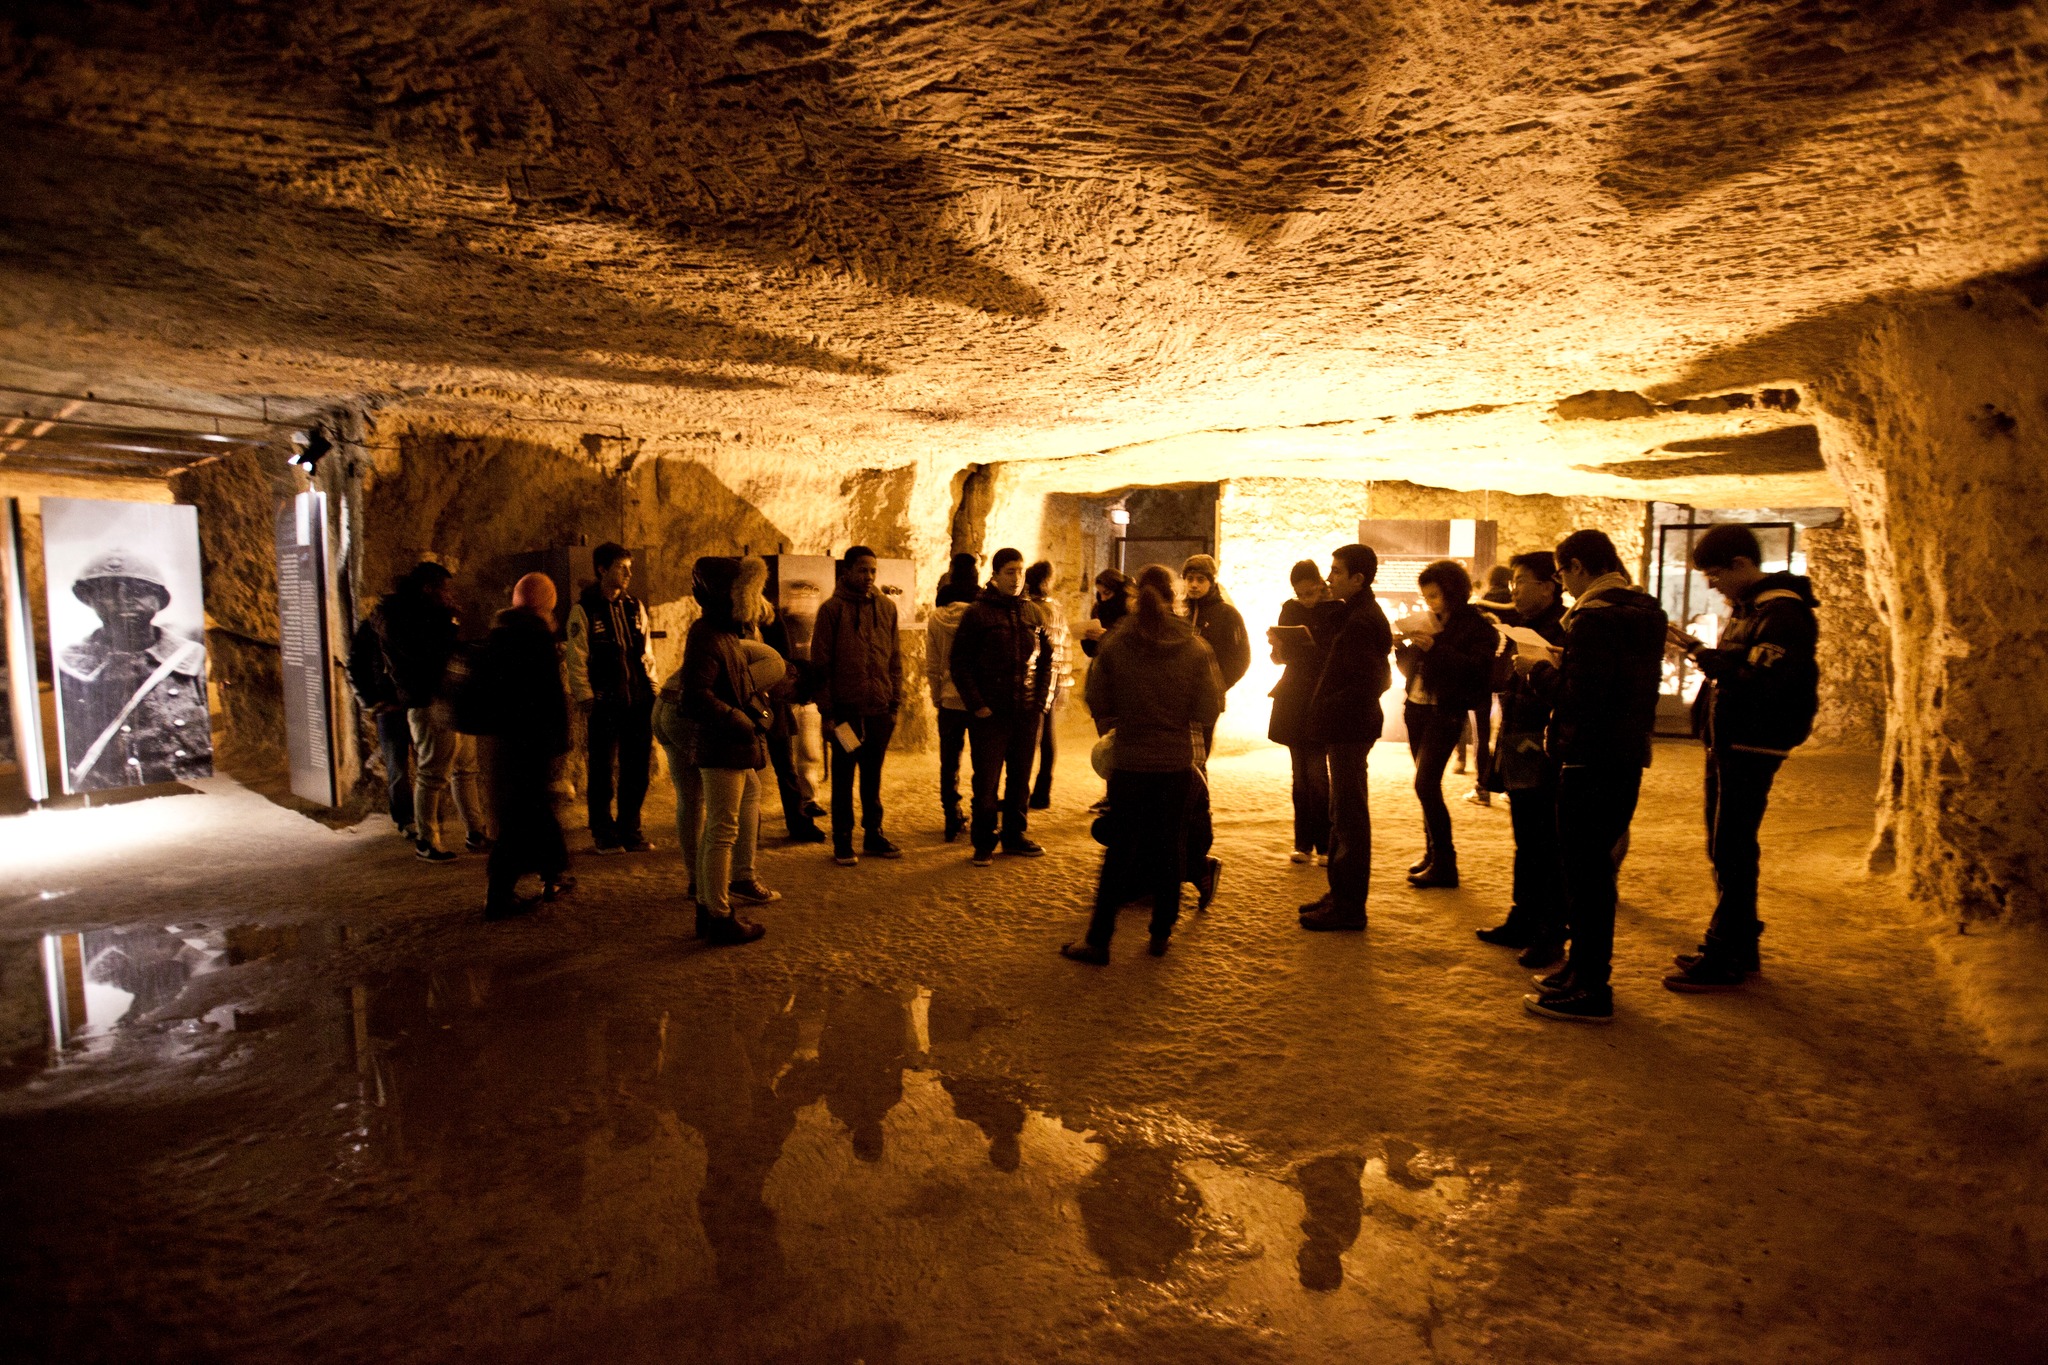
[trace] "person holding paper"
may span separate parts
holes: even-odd
[[[864,854],[899,859],[902,851],[884,835],[881,775],[903,688],[896,605],[876,588],[878,557],[868,546],[853,546],[841,562],[837,589],[818,609],[810,648],[818,702],[831,749],[832,829],[835,864],[852,867],[860,861],[852,842],[855,776],[859,777]]]
[[[1274,662],[1285,665],[1282,677],[1269,694],[1272,700],[1268,738],[1289,749],[1292,767],[1293,862],[1301,865],[1330,852],[1330,777],[1328,748],[1311,740],[1308,733],[1308,711],[1329,644],[1344,616],[1344,605],[1331,599],[1321,571],[1311,559],[1296,562],[1289,577],[1295,595],[1281,605],[1277,625],[1267,632]]]
[[[1383,730],[1382,696],[1390,682],[1388,656],[1392,646],[1391,630],[1370,589],[1377,570],[1377,553],[1363,544],[1350,544],[1333,551],[1327,582],[1332,596],[1343,602],[1344,614],[1326,653],[1308,708],[1308,738],[1329,750],[1331,788],[1331,851],[1328,863],[1329,892],[1323,897],[1300,908],[1300,927],[1310,931],[1360,931],[1366,927],[1366,900],[1370,883],[1371,829],[1367,798],[1369,753]]]
[[[1449,811],[1441,789],[1445,766],[1464,733],[1467,714],[1488,703],[1491,662],[1500,645],[1498,631],[1470,602],[1471,580],[1463,565],[1447,558],[1427,565],[1418,576],[1418,586],[1429,609],[1426,620],[1404,619],[1405,634],[1396,654],[1396,662],[1408,680],[1404,716],[1416,769],[1414,787],[1424,818],[1426,845],[1424,856],[1410,871],[1409,883],[1418,888],[1456,888],[1460,880]]]
[[[1551,706],[1545,752],[1559,765],[1558,836],[1571,944],[1565,968],[1543,979],[1538,993],[1523,998],[1528,1012],[1555,1020],[1602,1023],[1612,1021],[1611,965],[1616,904],[1616,846],[1627,833],[1639,798],[1642,771],[1649,763],[1665,645],[1666,615],[1655,599],[1632,587],[1611,540],[1602,532],[1586,529],[1567,536],[1555,549],[1559,580],[1575,600],[1560,622],[1564,637],[1555,664],[1518,654],[1514,667]]]
[[[1557,769],[1545,753],[1544,738],[1551,707],[1524,672],[1511,672],[1501,692],[1502,719],[1490,766],[1492,781],[1508,798],[1515,849],[1511,907],[1502,925],[1475,931],[1482,942],[1521,950],[1518,962],[1526,968],[1550,968],[1562,959],[1566,934],[1556,831]],[[1542,550],[1513,556],[1509,563],[1513,613],[1521,624],[1501,629],[1512,650],[1533,660],[1549,658],[1549,648],[1561,642],[1564,610],[1552,553]]]

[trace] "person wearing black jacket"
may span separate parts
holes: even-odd
[[[1133,589],[1131,578],[1115,568],[1104,568],[1094,579],[1095,601],[1090,610],[1090,623],[1081,631],[1081,646],[1084,656],[1095,658],[1108,633],[1130,613]]]
[[[1331,851],[1327,867],[1329,890],[1325,896],[1300,908],[1300,925],[1310,931],[1364,930],[1366,923],[1366,900],[1370,885],[1371,828],[1367,801],[1369,753],[1383,730],[1382,697],[1390,682],[1391,629],[1370,590],[1377,570],[1377,553],[1362,544],[1350,544],[1334,550],[1327,581],[1331,594],[1344,604],[1343,616],[1329,618],[1336,632],[1328,641],[1307,712],[1307,738],[1329,749],[1331,789]],[[1313,656],[1288,654],[1288,663]]]
[[[1431,562],[1418,576],[1418,586],[1433,619],[1434,629],[1406,636],[1395,657],[1408,681],[1404,717],[1415,768],[1414,788],[1423,813],[1426,843],[1424,857],[1410,870],[1409,883],[1418,888],[1456,888],[1459,884],[1458,863],[1449,811],[1441,790],[1445,766],[1464,734],[1467,716],[1490,702],[1489,682],[1492,660],[1499,647],[1499,634],[1488,618],[1470,604],[1471,582],[1467,570],[1455,560]]]
[[[1712,649],[1673,627],[1671,641],[1684,650],[1707,678],[1694,705],[1695,728],[1706,745],[1705,786],[1706,830],[1719,896],[1705,939],[1695,953],[1679,955],[1665,986],[1679,992],[1723,991],[1739,987],[1759,966],[1757,900],[1760,855],[1758,833],[1777,771],[1790,750],[1809,737],[1818,702],[1816,601],[1807,578],[1789,573],[1762,573],[1760,545],[1749,527],[1725,523],[1706,532],[1693,548],[1692,563],[1731,604],[1732,616]]]
[[[1289,749],[1293,816],[1293,863],[1306,863],[1329,852],[1330,816],[1329,750],[1308,738],[1307,713],[1328,647],[1345,610],[1342,603],[1331,600],[1321,571],[1311,559],[1296,562],[1289,576],[1295,595],[1281,605],[1277,626],[1268,632],[1273,662],[1285,665],[1282,676],[1271,692],[1268,739]],[[1326,624],[1319,630],[1314,623],[1320,616]]]
[[[634,563],[629,550],[613,541],[595,547],[592,562],[599,579],[583,591],[567,617],[565,657],[570,688],[586,720],[586,815],[597,854],[652,851],[641,830],[641,815],[652,766],[655,687],[651,638],[643,604],[629,592]]]
[[[1189,623],[1211,649],[1221,671],[1226,691],[1244,677],[1251,662],[1250,644],[1243,618],[1216,581],[1217,567],[1215,559],[1205,553],[1189,557],[1183,565],[1182,576]],[[1205,755],[1212,750],[1216,725],[1213,721],[1204,728]]]
[[[992,581],[959,622],[949,656],[950,676],[969,714],[969,747],[972,769],[971,835],[974,866],[989,866],[998,841],[998,809],[1002,851],[1017,856],[1038,857],[1045,851],[1027,836],[1027,813],[1031,767],[1052,674],[1052,645],[1036,607],[1022,596],[1026,568],[1020,551],[1004,547],[992,558]]]
[[[347,676],[360,708],[372,720],[385,770],[388,812],[394,824],[408,841],[416,841],[410,729],[404,706],[399,703],[382,647],[381,605],[363,618],[352,637],[347,667]],[[394,583],[394,594],[403,585]]]
[[[528,913],[538,902],[517,895],[517,882],[528,871],[540,874],[549,901],[573,888],[566,845],[554,806],[554,765],[570,748],[568,702],[554,636],[555,584],[544,574],[531,572],[514,585],[511,609],[499,613],[477,662],[471,684],[481,695],[481,706],[470,706],[486,738],[490,790],[500,832],[489,856],[485,920],[502,920]]]
[[[1507,794],[1515,849],[1511,907],[1502,925],[1475,931],[1482,942],[1521,950],[1519,964],[1531,968],[1550,968],[1562,959],[1566,930],[1557,842],[1556,809],[1557,771],[1543,748],[1551,709],[1525,673],[1509,672],[1501,692],[1502,719],[1488,771],[1495,788]],[[1510,561],[1512,608],[1497,613],[1505,623],[1532,630],[1552,646],[1562,643],[1564,608],[1552,553],[1543,551],[1515,555]]]
[[[1544,979],[1538,994],[1525,996],[1525,1009],[1544,1018],[1603,1023],[1612,1020],[1611,965],[1616,902],[1615,847],[1627,833],[1639,798],[1642,772],[1649,762],[1665,644],[1666,616],[1655,599],[1631,587],[1611,540],[1602,532],[1584,529],[1564,538],[1554,551],[1560,580],[1575,600],[1562,619],[1563,640],[1554,663],[1517,655],[1515,667],[1551,707],[1545,752],[1559,766],[1558,835],[1571,946],[1565,968]]]
[[[405,708],[415,755],[414,807],[418,857],[435,864],[454,861],[455,853],[440,846],[440,831],[443,797],[451,793],[466,830],[466,850],[480,854],[491,846],[479,791],[475,738],[456,729],[453,702],[468,661],[463,655],[450,571],[438,563],[423,561],[406,575],[399,588],[381,604],[377,614],[387,671],[397,702]]]

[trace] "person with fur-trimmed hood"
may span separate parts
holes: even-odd
[[[1670,642],[1683,651],[1707,678],[1694,704],[1694,726],[1706,745],[1705,802],[1707,841],[1720,895],[1704,940],[1695,952],[1678,956],[1665,986],[1686,993],[1731,990],[1759,969],[1757,899],[1760,853],[1758,835],[1776,773],[1788,753],[1809,736],[1818,704],[1816,601],[1808,578],[1787,572],[1765,573],[1760,567],[1762,552],[1753,530],[1741,524],[1722,524],[1703,534],[1692,551],[1693,566],[1729,601],[1733,614],[1712,648],[1672,626]]]
[[[1181,573],[1188,620],[1199,637],[1210,647],[1220,670],[1226,693],[1247,673],[1251,660],[1250,642],[1243,618],[1217,579],[1217,561],[1211,556],[1199,553],[1185,560]],[[1206,724],[1203,734],[1205,757],[1213,748],[1216,721]]]

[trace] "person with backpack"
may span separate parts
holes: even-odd
[[[1705,799],[1707,842],[1719,895],[1705,939],[1693,953],[1679,955],[1664,985],[1681,993],[1728,991],[1741,987],[1760,966],[1757,901],[1760,857],[1758,834],[1776,774],[1789,752],[1809,737],[1818,705],[1816,600],[1808,578],[1787,572],[1765,573],[1760,566],[1762,553],[1754,532],[1741,524],[1722,524],[1701,535],[1692,552],[1693,566],[1729,601],[1733,614],[1712,648],[1672,626],[1670,642],[1685,653],[1706,678],[1694,705],[1694,728],[1706,746]]]

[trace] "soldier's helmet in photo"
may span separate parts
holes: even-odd
[[[165,576],[155,563],[147,558],[122,549],[105,551],[88,562],[72,585],[73,595],[90,606],[92,599],[92,585],[99,582],[126,579],[153,587],[161,599],[159,611],[171,601],[171,592]]]

